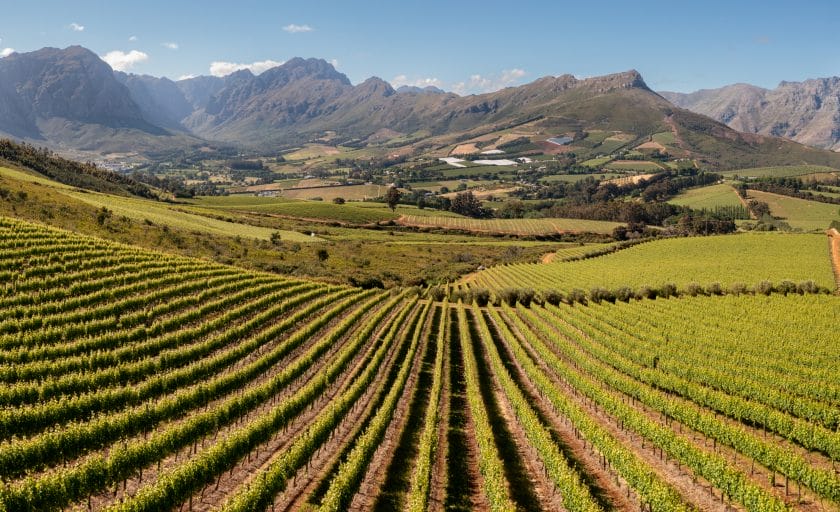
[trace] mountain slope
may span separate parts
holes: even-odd
[[[813,146],[836,150],[840,150],[840,76],[795,82],[782,82],[777,88],[770,90],[744,84],[738,84],[710,90],[703,90],[688,94],[664,92],[660,94],[676,105],[716,119],[739,131],[784,137]]]
[[[176,137],[144,115],[144,109],[135,101],[129,88],[118,80],[112,69],[93,52],[77,45],[65,49],[45,48],[31,53],[14,53],[0,60],[0,132],[16,138],[57,147],[96,151],[135,151],[195,143],[194,139],[180,135]],[[158,115],[152,115],[153,101],[147,107],[147,114],[154,119],[169,119],[169,105]]]

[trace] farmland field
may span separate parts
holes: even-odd
[[[433,227],[484,233],[514,234],[538,236],[574,232],[610,233],[619,223],[612,222],[575,219],[546,218],[530,219],[475,219],[464,217],[434,217],[422,215],[403,215],[399,222],[404,225],[424,227]]]
[[[791,166],[763,167],[759,168],[751,168],[723,171],[719,173],[728,176],[753,177],[784,177],[803,176],[818,173],[835,173],[839,170],[828,167],[811,165],[793,165]]]
[[[654,162],[637,160],[614,160],[602,166],[605,168],[612,170],[646,172],[655,172],[663,170],[663,166]]]
[[[681,206],[686,206],[696,209],[713,209],[717,207],[735,206],[736,207],[742,204],[736,192],[733,187],[727,184],[718,184],[707,186],[688,189],[678,195],[668,202]]]
[[[824,230],[828,228],[832,221],[840,221],[840,205],[817,202],[754,190],[748,190],[748,198],[765,202],[769,205],[771,214],[775,217],[780,218],[793,227],[805,230]]]
[[[498,290],[505,287],[529,287],[539,290],[555,289],[567,292],[576,288],[587,290],[594,287],[613,289],[624,286],[636,289],[644,286],[657,287],[670,282],[682,289],[692,282],[704,286],[716,283],[726,287],[736,283],[751,285],[767,280],[771,282],[812,280],[821,286],[834,289],[834,280],[828,256],[828,243],[825,235],[791,234],[741,234],[737,235],[666,239],[641,244],[601,257],[579,261],[544,264],[517,264],[491,268],[466,277],[462,281],[470,286]]]
[[[307,199],[320,198],[326,201],[330,201],[336,198],[340,197],[346,200],[362,200],[384,196],[386,187],[379,185],[347,185],[341,186],[285,189],[280,193],[283,197],[291,199]]]
[[[423,300],[410,290],[365,290],[283,277],[144,250],[16,220],[0,218],[0,303],[0,402],[0,511],[132,510],[460,510],[466,503],[480,510],[663,511],[739,509],[752,511],[835,510],[840,504],[840,478],[832,468],[840,459],[840,379],[834,367],[840,353],[836,339],[837,297],[826,295],[717,296],[579,305],[484,306]],[[743,236],[717,239],[749,238],[755,249],[777,249],[767,267],[781,264],[790,244],[784,236]],[[787,235],[805,249],[803,268],[827,266],[826,244],[822,239],[822,265],[809,259],[812,235]],[[654,242],[617,252],[615,256],[660,243]]]

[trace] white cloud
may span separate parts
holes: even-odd
[[[196,75],[192,74],[185,74],[178,77],[178,81],[191,79],[196,77]]]
[[[221,77],[226,76],[236,71],[244,69],[248,69],[255,74],[259,74],[269,69],[283,64],[283,62],[274,61],[269,59],[270,60],[259,61],[248,64],[219,61],[212,62],[210,66],[210,74],[214,76]]]
[[[70,29],[77,32],[81,32],[85,30],[85,26],[79,24],[75,22],[74,22],[69,25]]]
[[[179,47],[178,43],[172,42],[165,42],[160,44],[162,45],[162,46],[169,49],[173,50],[177,50]]]
[[[452,90],[460,95],[469,94],[477,94],[496,91],[515,84],[528,73],[523,70],[518,68],[507,70],[503,70],[501,74],[488,77],[477,74],[471,75],[468,80],[456,83],[452,86]]]
[[[132,50],[127,53],[119,50],[114,50],[100,57],[115,70],[120,71],[125,71],[137,64],[147,61],[149,57],[146,53],[136,50]]]
[[[329,61],[331,65],[335,68],[337,68],[339,65],[339,60],[334,58]]]
[[[392,87],[397,88],[404,86],[413,86],[423,88],[429,86],[440,88],[443,88],[443,82],[437,78],[429,77],[425,78],[409,79],[406,75],[402,74],[392,78],[391,83]]]
[[[12,48],[7,48],[9,47],[1,49],[0,52],[0,57],[6,57],[15,52],[16,51]]]
[[[133,35],[129,37],[128,40],[132,42],[136,42],[138,39],[138,37]]]
[[[314,30],[312,27],[306,24],[301,25],[293,24],[289,24],[281,28],[285,31],[289,33],[297,33],[310,32]]]

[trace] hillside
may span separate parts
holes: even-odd
[[[737,84],[715,89],[697,91],[689,94],[666,92],[659,93],[677,106],[705,115],[722,122],[739,131],[784,137],[809,145],[834,150],[840,150],[840,77],[831,77],[807,80],[802,82],[782,82],[774,89],[766,89],[746,84]]]

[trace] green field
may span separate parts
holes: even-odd
[[[753,190],[749,190],[747,197],[768,203],[772,215],[781,219],[793,227],[808,231],[813,230],[824,230],[828,228],[832,221],[840,221],[840,205],[831,204],[805,200],[781,195]]]
[[[665,239],[642,244],[601,257],[580,261],[545,264],[518,264],[488,269],[466,277],[463,282],[473,286],[497,290],[506,287],[529,287],[539,290],[554,289],[566,291],[576,288],[587,290],[596,286],[614,289],[623,286],[638,288],[642,286],[657,287],[670,282],[681,288],[690,283],[697,283],[703,286],[713,283],[729,286],[734,283],[753,285],[766,279],[772,282],[812,280],[822,286],[833,289],[835,284],[828,255],[828,244],[825,235],[807,234],[739,234],[735,235]]]
[[[192,203],[215,208],[274,214],[307,219],[343,222],[355,224],[366,224],[397,219],[398,215],[392,212],[383,204],[379,204],[380,208],[366,208],[358,206],[363,203],[348,203],[340,205],[324,201],[312,201],[290,200],[281,198],[246,196],[217,197],[201,198]]]
[[[735,190],[729,184],[716,184],[708,186],[688,189],[673,198],[668,202],[681,206],[686,206],[695,209],[712,209],[723,206],[738,206],[742,204]]]
[[[542,182],[550,183],[553,182],[563,182],[574,183],[590,178],[601,180],[607,180],[623,176],[625,174],[619,173],[595,173],[591,174],[574,174],[552,175],[547,176],[541,179]]]
[[[724,171],[719,173],[725,176],[754,177],[756,178],[763,177],[787,177],[802,176],[810,174],[838,172],[838,170],[830,167],[813,165],[792,165],[790,166],[762,167],[756,168],[748,168]]]
[[[663,167],[659,164],[648,161],[613,161],[603,166],[604,168],[612,170],[646,172],[655,172],[663,170]]]
[[[384,196],[386,187],[381,185],[347,185],[345,186],[334,186],[310,188],[286,189],[279,193],[283,198],[308,200],[319,198],[325,201],[330,201],[336,198],[342,198],[348,201],[360,201]]]
[[[588,167],[600,168],[611,161],[614,158],[610,156],[599,157],[590,159],[582,162],[581,165]]]
[[[434,217],[422,215],[406,215],[399,220],[404,225],[441,228],[468,231],[479,233],[491,233],[533,236],[541,236],[575,232],[584,232],[608,234],[616,227],[622,224],[614,222],[574,219],[547,218],[531,219],[474,219],[463,217],[458,218],[442,217]]]

